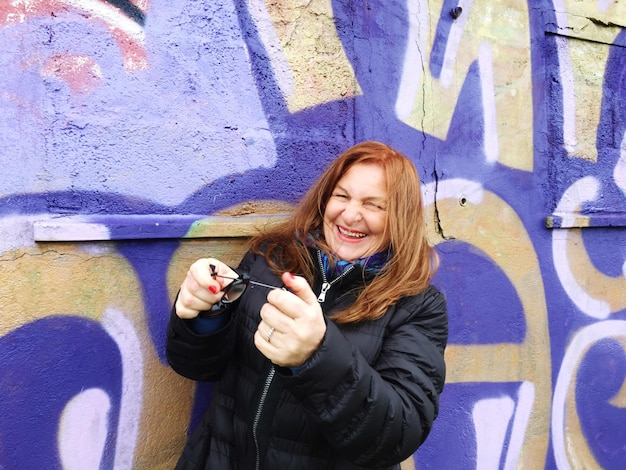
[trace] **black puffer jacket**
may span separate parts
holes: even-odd
[[[214,390],[209,409],[189,440],[178,465],[179,469],[243,470],[399,468],[399,463],[413,453],[427,436],[438,412],[438,398],[443,388],[445,376],[444,351],[447,339],[447,315],[444,296],[432,286],[419,295],[402,299],[381,319],[340,326],[327,319],[327,332],[319,349],[300,370],[294,371],[272,365],[254,346],[253,337],[260,319],[259,312],[267,296],[267,289],[250,285],[242,297],[227,326],[212,335],[197,335],[190,329],[188,321],[179,319],[172,311],[167,338],[167,358],[174,370],[191,379],[203,381],[219,380]],[[322,307],[326,315],[353,302],[364,281],[364,273],[356,268],[329,290]],[[279,287],[281,280],[270,272],[262,256],[247,253],[236,271],[249,273],[252,279]],[[321,281],[317,280],[314,291],[320,292]]]

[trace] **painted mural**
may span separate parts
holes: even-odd
[[[511,0],[314,0],[309,1],[7,0],[0,2],[0,316],[0,469],[172,469],[189,430],[210,398],[211,384],[195,384],[171,372],[164,359],[165,330],[173,297],[191,261],[208,253],[236,264],[255,228],[287,212],[331,159],[358,140],[381,140],[399,149],[414,161],[422,178],[431,238],[443,260],[435,281],[448,298],[450,317],[447,381],[439,417],[429,439],[402,467],[406,469],[622,469],[626,460],[626,94],[626,4],[617,0],[542,0],[525,3]]]

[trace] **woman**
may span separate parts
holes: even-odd
[[[208,412],[189,440],[177,468],[222,469],[329,469],[396,468],[424,442],[438,413],[438,401],[445,379],[444,349],[447,341],[447,315],[444,296],[429,283],[437,265],[437,256],[427,242],[419,179],[412,162],[391,148],[378,142],[365,142],[352,147],[334,161],[304,197],[292,216],[283,224],[256,237],[236,271],[213,258],[200,259],[191,266],[175,302],[168,330],[167,354],[170,364],[179,373],[194,380],[217,381]]]

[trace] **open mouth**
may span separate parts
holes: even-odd
[[[337,226],[340,235],[341,235],[348,238],[361,239],[367,236],[365,233],[356,231],[352,231],[346,228],[339,226]]]

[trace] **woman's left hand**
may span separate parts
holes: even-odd
[[[304,278],[295,276],[290,273],[284,273],[281,279],[289,291],[277,289],[270,291],[267,297],[267,302],[261,309],[260,314],[262,319],[254,336],[254,342],[259,351],[275,364],[284,367],[298,367],[305,363],[318,348],[322,341],[326,332],[326,325],[324,317],[316,296],[307,282]]]

